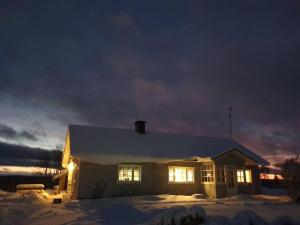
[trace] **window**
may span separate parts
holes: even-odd
[[[242,170],[237,170],[237,182],[240,183],[244,183],[245,182],[244,177],[244,171]]]
[[[251,170],[245,170],[245,175],[247,184],[248,183],[252,183],[252,177]]]
[[[141,166],[139,165],[119,165],[118,170],[118,181],[127,182],[140,182],[141,180]]]
[[[213,164],[203,164],[202,167],[202,182],[214,182],[214,169]]]
[[[170,166],[169,169],[169,182],[183,183],[190,182],[188,183],[193,183],[194,181],[194,167]]]
[[[217,182],[221,183],[225,183],[226,179],[225,181],[225,168],[222,166],[218,166],[216,170],[216,178]]]

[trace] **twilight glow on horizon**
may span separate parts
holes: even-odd
[[[273,162],[278,162],[287,157],[300,153],[300,2],[295,0],[286,1],[282,0],[225,1],[219,0],[201,1],[130,1],[66,1],[0,0],[0,141],[22,145],[51,149],[64,142],[68,124],[84,124],[133,129],[132,123],[138,119],[147,120],[147,130],[206,136],[229,137],[228,107],[233,106],[232,118],[233,138]]]

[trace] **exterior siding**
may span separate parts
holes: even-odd
[[[189,195],[199,193],[203,194],[211,198],[220,198],[228,196],[227,183],[218,183],[217,178],[218,174],[215,169],[215,178],[214,182],[206,183],[202,183],[201,178],[201,169],[202,163],[195,161],[175,161],[177,162],[161,163],[129,163],[127,164],[142,165],[141,176],[141,182],[118,182],[118,165],[99,165],[86,162],[79,162],[78,170],[76,173],[76,179],[73,198],[88,198],[111,197],[120,196],[141,195],[164,194],[172,194]],[[256,165],[245,165],[245,160],[234,153],[230,153],[207,163],[213,163],[215,168],[219,166],[230,166],[236,169],[251,169],[252,173],[252,184],[245,184],[247,183],[240,184],[236,182],[236,194],[244,193],[255,194],[261,193],[258,166]],[[177,166],[194,167],[194,183],[175,183],[169,182],[168,171],[168,166]]]
[[[216,198],[223,198],[227,196],[228,196],[227,191],[227,185],[226,183],[222,184],[218,184],[217,182],[216,187]]]
[[[195,162],[169,162],[171,163],[161,164],[155,164],[155,166],[153,176],[153,180],[154,184],[153,189],[153,193],[160,194],[165,194],[163,193],[172,194],[177,194],[188,195],[196,193],[199,193],[200,174],[199,169],[199,163]],[[175,183],[169,182],[168,171],[168,167],[171,166],[177,166],[194,167],[194,182],[192,183]]]
[[[261,189],[261,185],[260,174],[258,165],[249,165],[245,167],[247,168],[245,169],[251,169],[252,175],[252,185],[250,185],[249,189],[251,194],[261,194],[262,190]]]

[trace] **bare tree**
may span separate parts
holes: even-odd
[[[54,171],[55,175],[56,174],[60,172],[62,168],[61,165],[62,158],[62,154],[63,144],[62,146],[61,144],[56,146],[56,149],[51,152],[52,153],[52,157],[51,158],[54,164],[55,173]]]
[[[49,151],[45,151],[43,154],[42,158],[42,162],[44,170],[44,175],[47,176],[51,173],[49,172],[50,170],[51,158],[50,153]]]

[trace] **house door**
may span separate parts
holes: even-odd
[[[232,167],[227,167],[226,172],[227,181],[226,179],[227,187],[227,195],[230,196],[235,195],[236,193],[236,186],[235,169]]]

